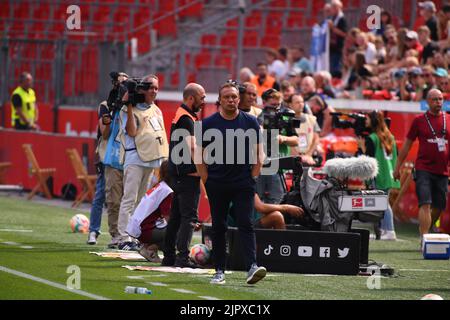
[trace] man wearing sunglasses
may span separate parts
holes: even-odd
[[[449,151],[450,129],[449,131],[450,118],[446,113],[442,111],[443,101],[443,95],[441,91],[437,89],[431,89],[427,96],[427,102],[430,109],[424,114],[417,116],[414,120],[398,157],[398,161],[393,175],[395,179],[400,179],[400,169],[415,139],[419,139],[419,148],[415,166],[414,180],[416,181],[416,192],[419,203],[419,229],[421,237],[430,231],[446,207],[448,180],[448,169]]]
[[[168,144],[162,112],[154,102],[158,93],[159,85],[158,78],[154,75],[150,75],[145,77],[137,83],[135,92],[132,91],[130,86],[122,99],[124,106],[120,114],[121,126],[121,130],[119,134],[119,139],[124,147],[121,151],[121,158],[124,168],[124,175],[123,184],[124,190],[119,212],[118,227],[120,238],[119,249],[136,251],[138,247],[136,243],[131,241],[131,239],[125,231],[127,227],[129,218],[133,213],[135,208],[140,201],[148,187],[149,179],[154,170],[159,168],[161,164],[168,156]]]

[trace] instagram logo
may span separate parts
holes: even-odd
[[[280,247],[280,255],[283,256],[290,256],[291,254],[291,247],[287,245],[284,245]]]

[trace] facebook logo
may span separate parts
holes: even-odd
[[[330,258],[330,251],[331,253],[330,247],[320,247],[319,253],[319,257],[324,258]]]

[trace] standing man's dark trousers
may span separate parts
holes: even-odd
[[[200,177],[190,176],[184,176],[182,177],[173,177],[171,183],[171,187],[174,191],[170,217],[167,228],[165,237],[164,256],[168,259],[175,259],[176,252],[175,245],[178,252],[177,259],[188,260],[189,248],[192,238],[195,225],[198,220],[198,206],[200,194]]]
[[[243,250],[246,269],[249,270],[252,264],[256,263],[256,246],[255,233],[253,227],[252,215],[254,208],[254,204],[255,186],[240,187],[232,185],[226,185],[207,180],[205,187],[207,191],[211,212],[212,222],[212,252],[216,270],[220,270],[224,271],[226,266],[226,233],[228,228],[227,223],[227,217],[232,202],[235,211],[239,237]]]

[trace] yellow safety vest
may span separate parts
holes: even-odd
[[[30,88],[27,93],[20,85],[13,91],[12,96],[17,93],[20,97],[22,102],[22,112],[31,124],[35,124],[36,114],[36,98],[34,90]],[[11,98],[11,121],[13,127],[17,119],[19,119],[21,125],[26,125],[20,118],[16,111]]]

